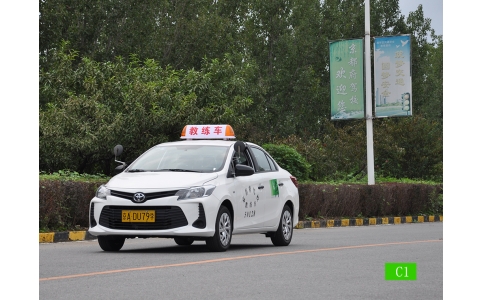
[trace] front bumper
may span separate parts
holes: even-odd
[[[90,207],[90,224],[89,233],[95,236],[108,235],[115,235],[129,237],[172,237],[179,236],[200,237],[204,238],[213,236],[215,231],[215,219],[218,206],[218,199],[213,196],[200,199],[178,201],[176,196],[167,197],[158,199],[153,199],[140,204],[128,200],[113,196],[107,196],[107,200],[102,199],[95,197],[91,200]],[[138,210],[142,211],[151,210],[155,210],[155,222],[122,222],[121,215],[121,210]]]

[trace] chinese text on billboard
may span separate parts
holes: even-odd
[[[351,40],[346,40],[330,42],[330,71],[331,93],[331,120],[348,119],[359,119],[364,118],[364,75],[363,68],[364,64],[363,55],[363,39],[355,39]]]
[[[375,117],[409,116],[412,116],[412,103],[411,58],[410,35],[400,35],[402,36],[375,37],[374,42],[374,59]]]

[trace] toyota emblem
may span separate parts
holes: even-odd
[[[145,195],[142,193],[140,192],[138,192],[134,194],[133,199],[132,201],[136,203],[141,203],[145,201]]]

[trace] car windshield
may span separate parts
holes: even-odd
[[[168,146],[158,146],[151,149],[136,160],[127,171],[132,172],[204,172],[202,173],[220,171],[224,166],[229,148],[230,147],[224,146],[198,145],[172,145]]]

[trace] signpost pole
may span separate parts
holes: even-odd
[[[366,116],[367,140],[367,165],[368,185],[375,185],[374,164],[374,158],[373,135],[372,96],[371,85],[371,65],[370,32],[370,0],[366,0],[365,3],[365,71],[366,93],[366,108],[365,112]]]

